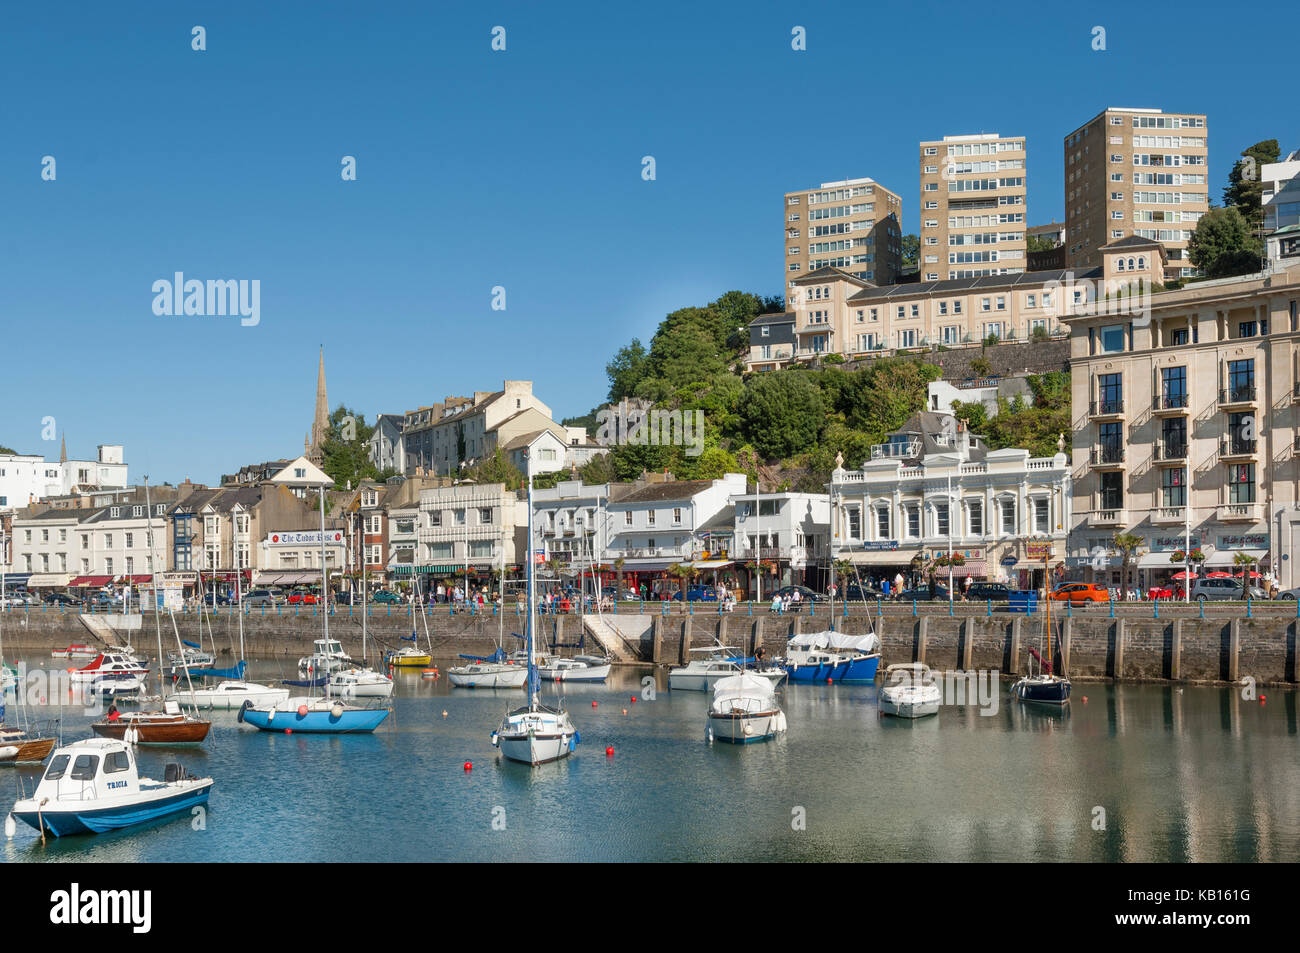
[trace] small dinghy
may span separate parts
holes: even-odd
[[[887,668],[885,678],[886,683],[879,693],[879,709],[881,714],[907,718],[917,718],[938,713],[942,700],[942,691],[928,666],[920,662],[892,665]]]
[[[16,801],[11,815],[37,830],[59,836],[105,832],[147,823],[172,815],[189,812],[194,806],[206,804],[214,779],[191,777],[180,764],[167,764],[163,782],[140,776],[132,746],[116,739],[94,738],[58,748],[33,796]]]
[[[185,715],[175,697],[165,701],[163,711],[121,713],[116,717],[107,717],[90,725],[96,735],[127,741],[128,743],[165,745],[184,744],[198,744],[205,740],[210,730],[211,722]]]

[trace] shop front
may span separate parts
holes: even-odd
[[[898,576],[902,576],[904,588],[910,588],[920,584],[925,561],[924,550],[915,546],[903,546],[896,540],[883,541],[868,541],[855,546],[852,551],[840,551],[838,558],[848,560],[854,567],[857,578],[863,586],[892,594]]]

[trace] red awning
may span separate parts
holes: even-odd
[[[112,583],[113,577],[106,575],[99,575],[95,576],[79,576],[75,578],[69,583],[69,587],[100,587],[108,585]]]
[[[150,573],[145,575],[132,575],[119,577],[119,580],[127,582],[133,585],[139,585],[151,583],[153,578]]]
[[[203,579],[208,580],[215,579],[223,581],[235,581],[235,571],[220,571],[216,572],[208,571],[200,571],[199,575]],[[252,569],[247,569],[242,571],[243,578],[251,581],[252,577]]]

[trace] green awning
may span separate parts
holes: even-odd
[[[462,564],[447,564],[445,565],[426,565],[422,566],[398,565],[391,568],[394,575],[432,574],[451,574],[464,569]]]

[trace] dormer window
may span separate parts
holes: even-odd
[[[110,507],[110,518],[119,518],[119,507]]]

